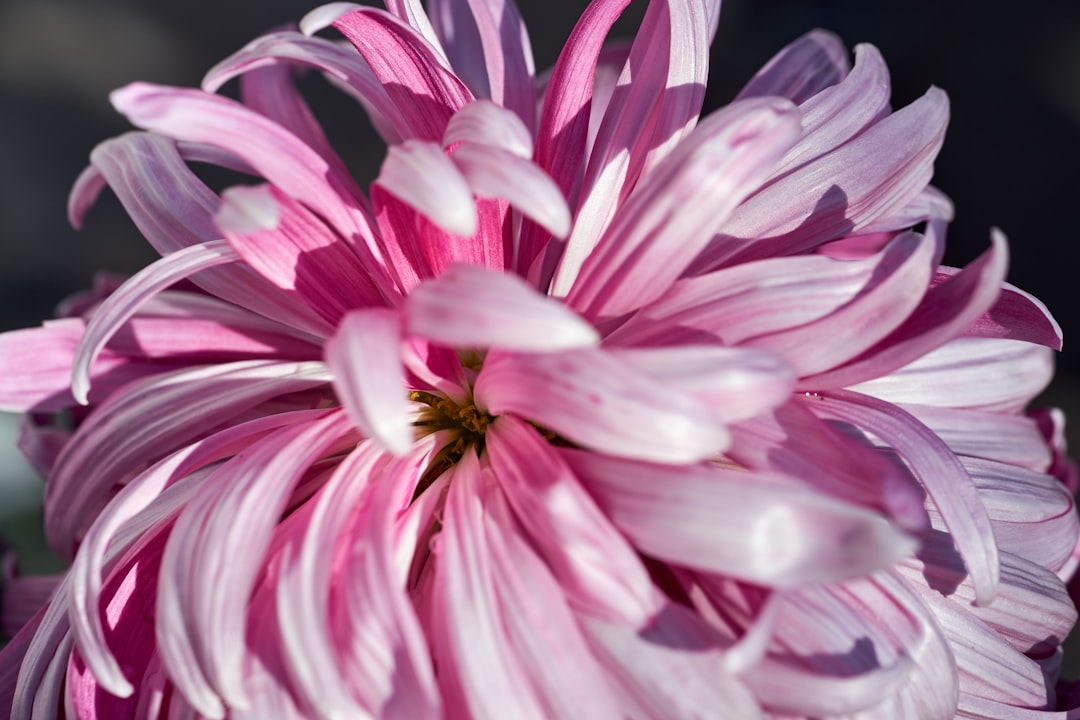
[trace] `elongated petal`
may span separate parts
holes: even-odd
[[[1049,384],[1053,374],[1054,353],[1047,347],[1020,341],[976,338],[962,338],[950,342],[892,373],[853,385],[851,389],[898,404],[907,403],[943,407],[968,408],[999,412],[1014,412],[1023,408]],[[829,375],[830,385],[835,376]]]
[[[929,281],[939,252],[939,245],[932,238],[912,233],[907,233],[888,245],[875,269],[874,275],[853,299],[824,318],[782,331],[750,339],[745,344],[781,354],[801,378],[836,367],[857,356],[888,335],[904,321],[919,303],[922,297],[911,289],[925,287]],[[824,337],[830,338],[830,342],[824,343],[815,340]]]
[[[352,422],[365,434],[375,438],[380,444],[396,455],[404,455],[413,443],[410,406],[405,385],[405,374],[401,358],[401,321],[396,311],[381,309],[353,311],[341,323],[336,334],[327,343],[325,349],[326,362],[334,377],[334,387]]]
[[[384,132],[384,139],[390,144],[401,141],[399,117],[384,88],[364,59],[356,53],[325,39],[308,37],[295,32],[283,31],[262,36],[213,67],[203,79],[202,88],[208,92],[215,92],[231,78],[265,67],[288,63],[318,69],[359,101],[371,117],[374,126]],[[392,128],[388,137],[385,133],[386,128]]]
[[[600,340],[597,332],[587,323],[559,302],[539,294],[516,276],[469,265],[454,265],[439,277],[418,285],[407,298],[405,306],[406,329],[408,333],[451,346],[476,346],[538,352],[551,352],[594,345]]]
[[[836,400],[830,397],[816,404],[815,413],[843,420],[872,433],[895,450],[906,462],[923,485],[954,538],[974,583],[977,601],[980,605],[992,602],[1000,572],[997,548],[989,518],[969,474],[941,440],[914,418],[895,406],[870,397],[851,392],[838,392]]]
[[[386,91],[404,128],[408,128],[408,133],[403,132],[402,137],[434,142],[441,141],[450,118],[457,110],[474,99],[472,94],[443,64],[433,46],[418,32],[385,12],[369,8],[359,8],[339,17],[332,23],[356,48],[368,64]]]
[[[271,361],[245,361],[171,372],[130,384],[107,400],[83,423],[59,456],[46,496],[46,535],[53,550],[68,558],[92,518],[116,485],[136,468],[171,451],[202,432],[209,423],[219,423],[270,398],[323,385],[331,379],[322,363],[283,363]]]
[[[447,474],[451,474],[437,550],[440,566],[435,578],[433,614],[431,632],[434,658],[440,670],[439,682],[449,715],[468,716],[489,720],[510,716],[524,720],[542,720],[544,708],[521,662],[507,640],[506,631],[498,620],[501,615],[496,594],[494,569],[485,527],[484,479],[475,453],[467,453]]]
[[[348,175],[338,172],[313,150],[281,126],[229,99],[199,91],[135,83],[112,93],[110,97],[115,107],[137,125],[181,140],[210,143],[226,149],[248,162],[257,172],[286,193],[320,214],[350,245],[369,272],[370,279],[380,291],[371,302],[395,296],[383,269],[382,254],[375,241],[362,193]]]
[[[517,516],[572,604],[589,615],[640,627],[659,609],[661,599],[641,561],[632,548],[603,515],[562,460],[537,432],[513,416],[502,416],[489,427],[486,446],[493,472]]]
[[[568,291],[567,302],[591,316],[619,316],[660,296],[677,279],[735,207],[756,188],[799,135],[798,115],[789,103],[768,99],[733,105],[708,117],[667,156],[633,193],[596,245],[580,246],[572,238],[559,269],[553,290],[558,295]],[[587,260],[580,252],[589,252]]]
[[[620,716],[618,695],[607,681],[605,670],[587,646],[580,627],[568,604],[562,586],[548,569],[521,529],[504,496],[494,488],[484,498],[489,520],[485,524],[487,545],[494,577],[498,578],[495,587],[505,640],[516,654],[539,696],[545,717],[569,720],[581,717],[613,718]],[[551,662],[554,657],[564,658],[564,662]]]
[[[740,680],[726,670],[724,654],[714,630],[682,606],[670,601],[646,628],[639,629],[582,616],[581,621],[592,647],[609,669],[612,679],[625,694],[628,707],[625,715],[658,720],[706,717],[713,715],[751,720],[761,716],[759,705]]]
[[[792,587],[815,582],[833,582],[863,575],[909,554],[916,543],[895,529],[882,516],[817,494],[801,491],[787,482],[750,472],[707,467],[679,468],[623,460],[568,450],[562,454],[611,519],[642,551],[670,561],[774,587]]]
[[[564,237],[569,233],[571,225],[570,211],[558,188],[548,176],[529,160],[521,158],[504,150],[470,142],[463,142],[453,152],[453,160],[464,175],[473,192],[481,197],[506,199],[510,205],[557,237]]]
[[[259,442],[251,451],[222,466],[180,515],[166,545],[157,600],[157,639],[163,661],[185,696],[204,714],[219,714],[220,701],[242,707],[248,704],[243,678],[244,635],[246,607],[272,533],[289,496],[302,474],[350,430],[343,412],[336,412],[315,423],[285,428]],[[221,572],[226,562],[230,570]]]
[[[447,231],[465,237],[472,237],[477,231],[476,209],[469,183],[453,161],[449,158],[439,145],[429,142],[408,141],[390,149],[376,182],[389,192],[427,216],[436,224]]]
[[[903,207],[926,186],[932,172],[932,163],[943,142],[948,115],[948,100],[941,90],[934,87],[920,99],[879,122],[849,142],[773,182],[741,205],[720,229],[720,233],[694,264],[693,274],[738,262],[805,251],[842,235],[855,232],[895,210]]]
[[[73,396],[81,404],[87,404],[90,384],[90,367],[113,333],[133,315],[145,301],[165,288],[201,270],[238,261],[240,256],[222,240],[180,250],[145,268],[134,276],[104,302],[92,317],[81,340],[73,362],[71,387]]]
[[[990,308],[999,294],[1008,263],[1008,251],[1005,237],[996,229],[992,234],[993,246],[961,271],[947,281],[930,288],[907,320],[879,343],[843,367],[823,373],[805,383],[815,388],[843,387],[884,375],[926,355],[950,340],[962,334],[963,330]]]
[[[367,277],[367,270],[345,244],[311,212],[272,186],[241,186],[226,190],[215,220],[231,246],[247,264],[294,302],[305,305],[322,320],[328,335],[346,311],[373,304],[375,290]]]
[[[730,423],[760,414],[786,402],[795,383],[795,377],[787,363],[773,353],[708,345],[683,345],[674,347],[611,349],[616,356],[657,379],[701,400],[710,406],[713,416],[723,422]]]
[[[779,96],[787,98],[796,103],[803,103],[827,88],[838,84],[849,72],[847,50],[840,38],[833,33],[817,29],[804,35],[783,48],[767,62],[741,90],[736,99],[765,96]]]
[[[1056,350],[1062,350],[1062,330],[1048,308],[1039,300],[1023,290],[1004,282],[1001,291],[992,307],[965,329],[963,337],[992,337],[1021,340],[1041,344]],[[940,268],[945,274],[943,278],[951,277],[957,272],[950,268]]]
[[[581,349],[548,354],[489,353],[475,387],[477,405],[491,414],[513,413],[535,422],[581,445],[619,456],[675,463],[691,463],[717,455],[727,447],[729,438],[723,426],[711,416],[705,405],[659,382],[600,349]]]
[[[1034,420],[1025,416],[990,412],[974,409],[908,404],[901,404],[902,408],[913,415],[943,440],[955,454],[988,459],[1038,471],[1046,470],[1052,462],[1052,452],[1046,445]]]
[[[533,137],[519,116],[493,102],[485,100],[478,100],[465,106],[451,117],[442,139],[443,147],[448,148],[459,142],[468,142],[487,145],[504,150],[521,158],[530,159],[533,154]]]

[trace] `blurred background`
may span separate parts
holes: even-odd
[[[1040,402],[1063,407],[1075,418],[1072,447],[1080,450],[1080,408],[1077,404],[1080,351],[1070,342],[1080,331],[1076,290],[1080,281],[1074,214],[1080,204],[1080,7],[1074,0],[1028,0],[1021,6],[958,0],[725,0],[713,56],[706,110],[724,104],[775,51],[811,27],[834,30],[851,46],[864,41],[878,45],[892,70],[895,108],[909,103],[934,84],[947,90],[952,102],[952,122],[934,180],[957,204],[946,262],[964,265],[988,246],[990,227],[1000,226],[1011,239],[1012,260],[1009,280],[1046,301],[1065,330],[1066,349],[1060,357],[1058,378]],[[131,274],[155,257],[107,191],[80,233],[68,226],[65,209],[68,190],[97,142],[130,129],[108,104],[107,92],[136,79],[194,87],[212,65],[264,31],[297,20],[313,6],[306,0],[150,2],[146,0],[0,0],[0,331],[35,324],[50,316],[59,299],[89,284],[97,269]],[[40,484],[13,448],[17,419],[0,413],[0,529],[29,555],[30,570],[51,568],[39,538]],[[304,82],[332,141],[365,184],[375,177],[384,150],[356,108],[312,76]],[[517,0],[528,23],[538,68],[550,67],[586,0]],[[633,31],[645,3],[638,0],[620,22],[624,35]]]

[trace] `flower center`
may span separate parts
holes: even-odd
[[[432,460],[417,489],[417,496],[440,475],[457,462],[472,447],[479,456],[483,452],[486,431],[493,418],[470,403],[461,406],[444,396],[422,391],[412,391],[409,396],[412,401],[427,405],[413,424],[425,435],[442,430],[452,431],[454,439],[445,445]]]

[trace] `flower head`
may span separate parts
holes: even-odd
[[[106,282],[64,307],[64,318],[0,338],[0,401],[28,414],[23,447],[48,476],[45,531],[53,548],[72,563],[45,602],[41,584],[15,578],[10,595],[44,602],[0,655],[0,696],[16,717],[122,717],[993,717],[1053,707],[1060,643],[1077,617],[1064,585],[1075,569],[1078,532],[1056,412],[1029,418],[1023,409],[1048,380],[1061,333],[1041,303],[1005,282],[1006,240],[996,230],[985,254],[961,270],[940,265],[951,203],[928,183],[947,123],[947,97],[938,89],[893,112],[885,63],[870,45],[849,54],[836,37],[816,30],[783,49],[726,107],[699,119],[718,2],[652,0],[633,44],[604,45],[625,1],[596,0],[587,8],[546,80],[537,79],[523,22],[511,3],[440,1],[427,13],[415,2],[387,2],[388,12],[338,2],[310,13],[296,30],[266,34],[211,70],[201,91],[138,83],[114,92],[112,102],[140,130],[100,144],[70,197],[75,224],[108,185],[162,258],[121,284]],[[296,68],[316,69],[361,103],[389,148],[369,193],[354,182],[292,82]],[[214,191],[188,165],[207,162],[250,175],[254,184]],[[240,101],[215,93],[239,75]],[[348,44],[317,34],[332,27]]]

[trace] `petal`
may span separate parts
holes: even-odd
[[[570,211],[559,189],[552,180],[532,162],[500,149],[470,142],[462,142],[453,152],[453,160],[464,175],[473,192],[480,197],[506,199],[510,205],[557,237],[564,237],[570,232],[571,220]]]
[[[919,304],[921,295],[912,289],[927,287],[942,246],[934,238],[906,232],[888,245],[874,271],[874,275],[852,300],[823,318],[781,331],[751,338],[744,344],[781,354],[791,365],[799,377],[805,377],[834,368],[856,357],[888,335],[903,322]],[[829,338],[829,342],[819,342],[818,338]]]
[[[798,137],[798,115],[787,102],[767,99],[732,105],[706,118],[642,181],[600,238],[588,245],[579,240],[580,214],[553,284],[553,294],[567,294],[567,302],[594,317],[621,315],[659,297],[682,273],[733,209],[769,175],[776,162]]]
[[[1020,341],[977,338],[962,338],[948,343],[894,372],[851,386],[853,390],[894,403],[915,404],[939,407],[967,408],[993,412],[1013,412],[1021,410],[1049,384],[1053,374],[1054,355],[1052,350],[1043,346]],[[829,375],[829,385],[835,376]]]
[[[383,267],[382,253],[375,241],[363,194],[348,175],[340,172],[294,135],[277,124],[232,100],[200,91],[134,83],[112,93],[110,98],[115,107],[135,125],[181,140],[213,144],[228,150],[247,162],[267,180],[320,215],[348,242],[384,298],[396,296]]]
[[[488,429],[486,447],[493,472],[516,515],[570,603],[576,608],[592,616],[641,628],[660,607],[660,597],[639,557],[598,508],[563,461],[536,431],[514,416],[501,416]]]
[[[163,662],[180,691],[203,714],[219,714],[220,702],[242,707],[249,704],[243,678],[245,614],[272,533],[298,480],[316,460],[341,448],[351,429],[343,412],[333,412],[313,423],[283,428],[216,470],[181,513],[165,548],[157,597],[156,624],[158,645]]]
[[[475,346],[538,352],[552,352],[595,345],[599,339],[597,332],[587,323],[559,302],[539,294],[518,277],[507,273],[494,272],[472,265],[454,265],[437,278],[420,284],[408,296],[405,306],[406,329],[409,334],[454,347]]]
[[[390,193],[428,217],[437,225],[447,231],[463,237],[472,237],[477,231],[476,209],[469,183],[457,166],[436,143],[411,140],[390,148],[376,182]]]
[[[496,585],[495,568],[485,527],[487,523],[484,494],[489,492],[475,453],[467,453],[447,474],[450,481],[443,514],[443,527],[437,542],[438,571],[435,576],[433,616],[430,628],[433,657],[440,670],[438,677],[448,716],[487,719],[511,717],[527,720],[539,720],[545,716],[544,707],[509,639],[507,630],[502,624]]]
[[[931,287],[907,320],[881,341],[845,366],[822,374],[805,382],[808,387],[820,388],[841,387],[882,376],[921,358],[955,337],[990,308],[999,294],[1008,263],[1008,252],[1005,237],[995,230],[992,234],[993,244],[991,248],[948,281]]]
[[[1044,441],[1034,420],[1024,416],[970,409],[908,404],[902,404],[902,408],[917,418],[946,443],[953,452],[959,456],[979,457],[1039,471],[1046,470],[1051,464],[1052,454]]]
[[[691,463],[717,455],[727,447],[729,438],[723,426],[713,419],[706,406],[681,393],[658,382],[600,349],[580,349],[548,354],[489,353],[475,386],[475,397],[478,407],[493,415],[513,413],[541,425],[578,444],[619,456],[682,464]]]
[[[405,454],[413,445],[412,415],[405,382],[405,374],[401,358],[401,330],[398,312],[386,309],[357,310],[347,315],[325,347],[326,363],[333,374],[335,391],[353,423],[366,435],[373,437],[386,449],[398,456]]]
[[[383,303],[365,268],[353,252],[317,216],[273,186],[238,186],[225,191],[215,221],[230,245],[242,259],[293,303],[305,305],[319,318],[328,336],[344,313],[354,308]]]
[[[681,345],[661,348],[614,348],[610,351],[617,357],[653,377],[708,404],[714,417],[725,424],[758,415],[786,402],[795,383],[795,377],[787,363],[778,356],[768,352],[711,345]]]
[[[845,234],[854,234],[879,218],[907,205],[928,184],[933,162],[942,143],[948,116],[948,101],[941,89],[933,88],[920,99],[880,121],[849,142],[773,182],[743,203],[720,229],[720,233],[695,262],[691,274],[751,260],[803,252]]]
[[[754,719],[760,717],[760,707],[745,686],[724,667],[725,656],[712,629],[686,608],[670,601],[647,627],[640,629],[584,616],[580,620],[592,647],[606,667],[613,682],[618,684],[629,707],[623,714],[630,717],[651,719],[723,717]]]
[[[744,471],[699,466],[684,468],[624,460],[566,449],[561,454],[610,518],[642,552],[689,567],[710,571],[771,587],[794,587],[809,583],[838,581],[860,576],[910,554],[915,548],[914,540],[902,534],[879,515],[797,487],[783,479]]]
[[[403,138],[440,142],[452,114],[474,99],[472,94],[443,64],[435,47],[417,31],[385,12],[370,8],[359,8],[337,18],[332,24],[356,47],[384,88],[395,108],[395,124],[409,130],[401,133]]]
[[[384,88],[364,59],[353,51],[325,39],[307,37],[291,30],[263,35],[213,67],[203,79],[202,88],[208,92],[215,92],[229,80],[238,75],[266,67],[287,63],[319,69],[329,79],[360,102],[371,117],[373,124],[381,133],[389,146],[401,141],[399,129],[395,123],[400,119]]]
[[[83,422],[59,456],[46,493],[46,536],[55,553],[69,558],[91,517],[112,494],[115,485],[127,479],[133,470],[168,453],[210,428],[270,398],[326,384],[330,379],[322,363],[288,363],[268,361],[245,361],[165,373],[130,384],[114,394]]]
[[[1062,330],[1046,306],[1031,294],[1004,282],[1000,294],[992,306],[964,330],[963,337],[991,337],[1022,340],[1043,345],[1055,350],[1062,350]],[[952,277],[956,272],[950,268],[941,268],[947,274],[942,277]]]
[[[144,268],[105,300],[92,317],[80,342],[73,361],[71,387],[73,396],[79,404],[87,405],[90,384],[90,370],[97,356],[113,334],[149,299],[171,285],[201,270],[238,261],[240,256],[223,241],[214,241],[180,250]]]
[[[977,603],[981,605],[990,603],[995,593],[999,575],[998,549],[989,518],[969,474],[941,440],[912,416],[890,403],[852,392],[837,392],[813,405],[817,415],[852,423],[857,428],[871,433],[897,452],[924,487],[954,538],[974,583]]]
[[[504,150],[520,158],[529,159],[533,154],[533,136],[518,115],[488,100],[478,100],[465,106],[451,117],[442,139],[443,148],[449,148],[458,142],[468,142],[487,145]]]
[[[824,90],[840,82],[848,75],[849,67],[847,50],[840,38],[831,32],[817,29],[802,36],[783,48],[767,62],[741,90],[736,99],[766,96],[779,96],[787,98],[798,104],[808,100]]]

